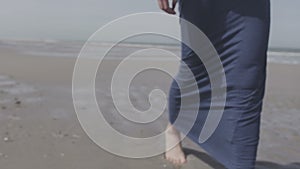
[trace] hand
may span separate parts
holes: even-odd
[[[172,7],[169,6],[169,0],[158,0],[158,2],[160,9],[161,9],[167,13],[170,14],[176,14],[175,9],[177,2],[177,0],[172,0]]]

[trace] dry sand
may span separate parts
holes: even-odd
[[[25,55],[10,49],[1,48],[0,77],[0,169],[7,169],[136,169],[170,169],[174,167],[162,159],[162,155],[144,159],[131,159],[119,157],[109,153],[99,147],[91,141],[82,129],[76,117],[72,101],[72,75],[75,59],[71,58],[44,57]],[[264,104],[261,132],[261,141],[259,147],[257,168],[266,169],[300,169],[300,69],[299,65],[278,64],[270,63],[268,69],[267,89]],[[222,169],[221,165],[217,163],[206,155],[202,150],[186,138],[183,143],[189,162],[182,167],[188,169]],[[166,93],[170,80],[162,76],[157,78],[147,76],[147,78],[140,77],[133,89],[133,102],[142,109],[148,107],[144,96],[155,86],[160,86]],[[114,124],[119,130],[137,136],[148,136],[160,131],[165,123],[160,119],[160,127],[151,126],[147,129],[135,129],[129,124]],[[100,104],[106,112],[117,112],[109,100],[110,95],[107,86],[99,84],[96,90]],[[103,65],[102,77],[96,77],[104,84],[108,84],[108,78],[112,68],[118,61],[112,60]],[[107,114],[108,121],[113,123],[117,118]],[[175,63],[166,63],[175,68]]]

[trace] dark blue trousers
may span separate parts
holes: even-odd
[[[227,168],[232,169],[253,169],[255,164],[259,135],[261,112],[265,90],[266,70],[266,56],[268,45],[270,22],[270,0],[179,0],[179,7],[180,17],[192,23],[205,33],[217,51],[225,71],[227,87],[227,92],[225,108],[223,116],[214,134],[205,143],[199,143],[198,138],[207,116],[208,111],[211,106],[211,90],[210,81],[205,67],[194,51],[182,43],[182,60],[190,67],[196,78],[199,88],[201,101],[196,122],[187,136],[205,150],[212,157],[221,163]],[[169,119],[172,124],[176,120],[180,106],[181,93],[177,83],[173,81],[169,93]],[[191,36],[193,35],[183,33],[182,36]],[[181,126],[178,126],[179,131]]]

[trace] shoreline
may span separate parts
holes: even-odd
[[[1,48],[0,77],[0,104],[1,108],[0,115],[0,169],[23,168],[35,168],[52,169],[71,168],[76,169],[87,168],[91,169],[102,168],[144,169],[161,168],[172,169],[173,167],[165,161],[161,159],[161,155],[144,159],[128,159],[113,155],[100,148],[90,140],[81,127],[75,113],[72,100],[72,74],[76,58],[56,57],[45,57],[26,55],[20,51],[13,49]],[[258,153],[257,164],[261,169],[279,169],[300,168],[299,162],[300,150],[300,128],[299,124],[300,116],[300,67],[296,64],[288,64],[268,63],[267,85],[262,116],[261,137]],[[133,124],[118,121],[120,117],[109,115],[117,112],[109,99],[110,94],[108,88],[110,74],[118,59],[106,61],[101,70],[101,77],[97,77],[97,84],[96,94],[99,99],[99,105],[107,115],[108,120],[115,123],[115,127],[122,132],[126,132],[140,136],[147,136],[160,131],[163,126],[155,124],[144,130],[136,129]],[[161,87],[163,91],[167,92],[169,81],[165,76],[155,76],[151,74],[146,78],[141,78],[133,89],[134,99],[133,104],[140,105],[147,107],[146,100],[147,93],[155,86]],[[186,138],[183,143],[183,147],[192,149],[193,154],[188,156],[189,163],[182,168],[191,169],[198,167],[205,169],[213,168],[219,165],[208,157],[202,150]],[[177,69],[175,62],[163,62],[172,68]],[[144,60],[137,60],[137,64],[142,64]],[[163,124],[163,119],[157,123]],[[158,63],[163,61],[152,60]]]

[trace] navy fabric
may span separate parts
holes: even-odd
[[[198,138],[207,116],[211,101],[211,91],[209,78],[204,65],[190,48],[182,44],[182,59],[191,69],[196,77],[200,93],[201,100],[198,117],[192,129],[187,136],[205,150],[210,155],[229,169],[253,169],[255,164],[259,136],[260,120],[264,94],[265,92],[266,68],[266,54],[268,45],[270,21],[270,0],[179,0],[179,7],[180,17],[185,19],[192,23],[205,33],[218,52],[220,58],[225,71],[227,86],[227,95],[224,113],[220,123],[212,136],[206,142],[199,144]],[[170,88],[169,95],[169,121],[173,124],[177,117],[180,106],[181,93],[176,82],[173,81]],[[186,34],[182,34],[182,36],[193,36]]]

